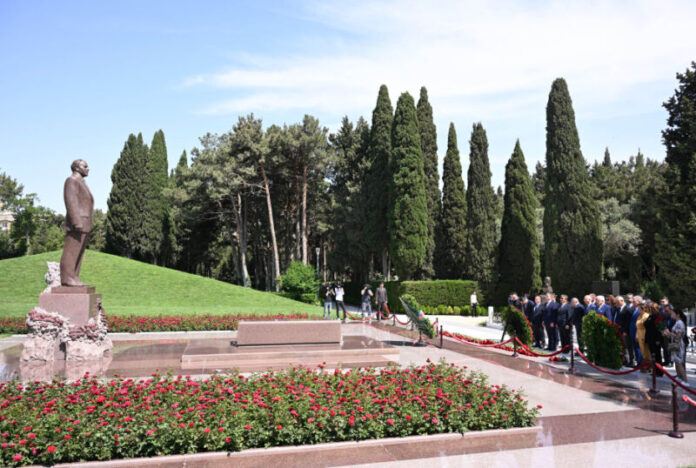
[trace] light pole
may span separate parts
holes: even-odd
[[[320,247],[316,247],[315,251],[316,255],[316,273],[318,278],[320,277],[319,270],[319,260],[321,249]]]

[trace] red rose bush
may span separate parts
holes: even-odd
[[[154,375],[146,380],[118,379],[103,381],[87,376],[77,382],[25,383],[14,381],[0,384],[0,466],[59,463],[217,451],[237,451],[249,448],[305,444],[415,435],[532,426],[539,411],[529,407],[521,394],[508,388],[489,384],[485,375],[442,361],[418,367],[327,371],[297,368],[245,377],[240,375],[216,375],[204,380]]]

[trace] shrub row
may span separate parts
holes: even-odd
[[[121,316],[106,314],[107,326],[110,332],[147,332],[170,331],[195,331],[218,330],[236,330],[239,321],[244,320],[301,320],[308,319],[309,315],[305,313],[296,313],[294,314],[262,315],[251,314],[229,315],[201,315],[179,316]],[[0,323],[0,333],[8,333],[19,334],[28,333],[24,318],[1,318]]]
[[[476,282],[467,280],[431,280],[429,281],[400,281],[385,282],[390,309],[395,312],[404,313],[403,308],[398,298],[404,295],[412,295],[422,307],[457,306],[461,308],[463,304],[469,304],[471,295],[475,290],[480,304],[484,303],[483,295],[478,291]],[[344,283],[345,302],[355,304],[360,304],[360,292],[365,283]],[[371,282],[374,291],[380,282]]]
[[[0,384],[1,413],[0,418],[0,466],[41,465],[215,451],[238,451],[250,448],[297,445],[439,433],[462,433],[466,431],[533,426],[538,413],[520,394],[503,386],[489,384],[485,375],[442,361],[418,367],[355,370],[326,372],[300,368],[245,377],[238,375],[214,375],[204,380],[156,376],[146,379],[116,379],[106,382],[88,377],[69,384],[63,381],[23,383],[15,381]]]
[[[442,304],[436,307],[428,306],[423,307],[424,312],[431,315],[449,315],[472,316],[487,316],[487,311],[485,307],[477,306],[473,312],[471,306],[467,305],[463,306],[446,306]]]

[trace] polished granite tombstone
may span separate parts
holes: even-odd
[[[363,336],[345,336],[342,343],[298,344],[239,346],[227,340],[190,340],[180,360],[182,369],[205,367],[235,368],[242,372],[284,368],[298,365],[311,366],[324,365],[329,368],[366,366],[368,361],[374,366],[382,367],[393,361],[398,361],[399,349],[383,342]]]
[[[298,365],[313,367],[324,364],[326,368],[382,367],[399,360],[399,348],[365,336],[346,336],[341,344],[266,346],[261,347],[255,346],[237,347],[228,339],[215,339],[114,340],[112,356],[98,361],[30,363],[19,362],[23,346],[19,345],[0,351],[0,382],[10,380],[18,375],[23,380],[50,380],[55,376],[71,379],[79,378],[87,372],[98,377],[144,377],[155,373],[160,374],[171,373],[176,374],[199,375],[230,372],[235,369],[241,372],[276,370]]]

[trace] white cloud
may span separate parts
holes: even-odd
[[[230,91],[232,97],[199,110],[203,113],[227,113],[286,109],[354,111],[372,107],[378,85],[388,83],[394,102],[397,93],[408,89],[414,94],[421,85],[427,85],[431,99],[443,116],[470,115],[474,109],[482,119],[493,118],[504,106],[507,112],[523,114],[532,101],[547,93],[552,80],[558,76],[566,76],[573,96],[589,106],[611,102],[638,84],[673,78],[675,71],[684,69],[696,50],[696,39],[691,23],[696,14],[696,2],[514,2],[510,1],[480,2],[442,1],[378,2],[350,3],[331,1],[305,3],[304,17],[334,29],[338,37],[348,32],[343,46],[317,56],[316,50],[292,56],[255,57],[236,67],[191,77],[184,82],[188,86],[208,86]],[[500,102],[501,93],[510,98],[507,102]]]

